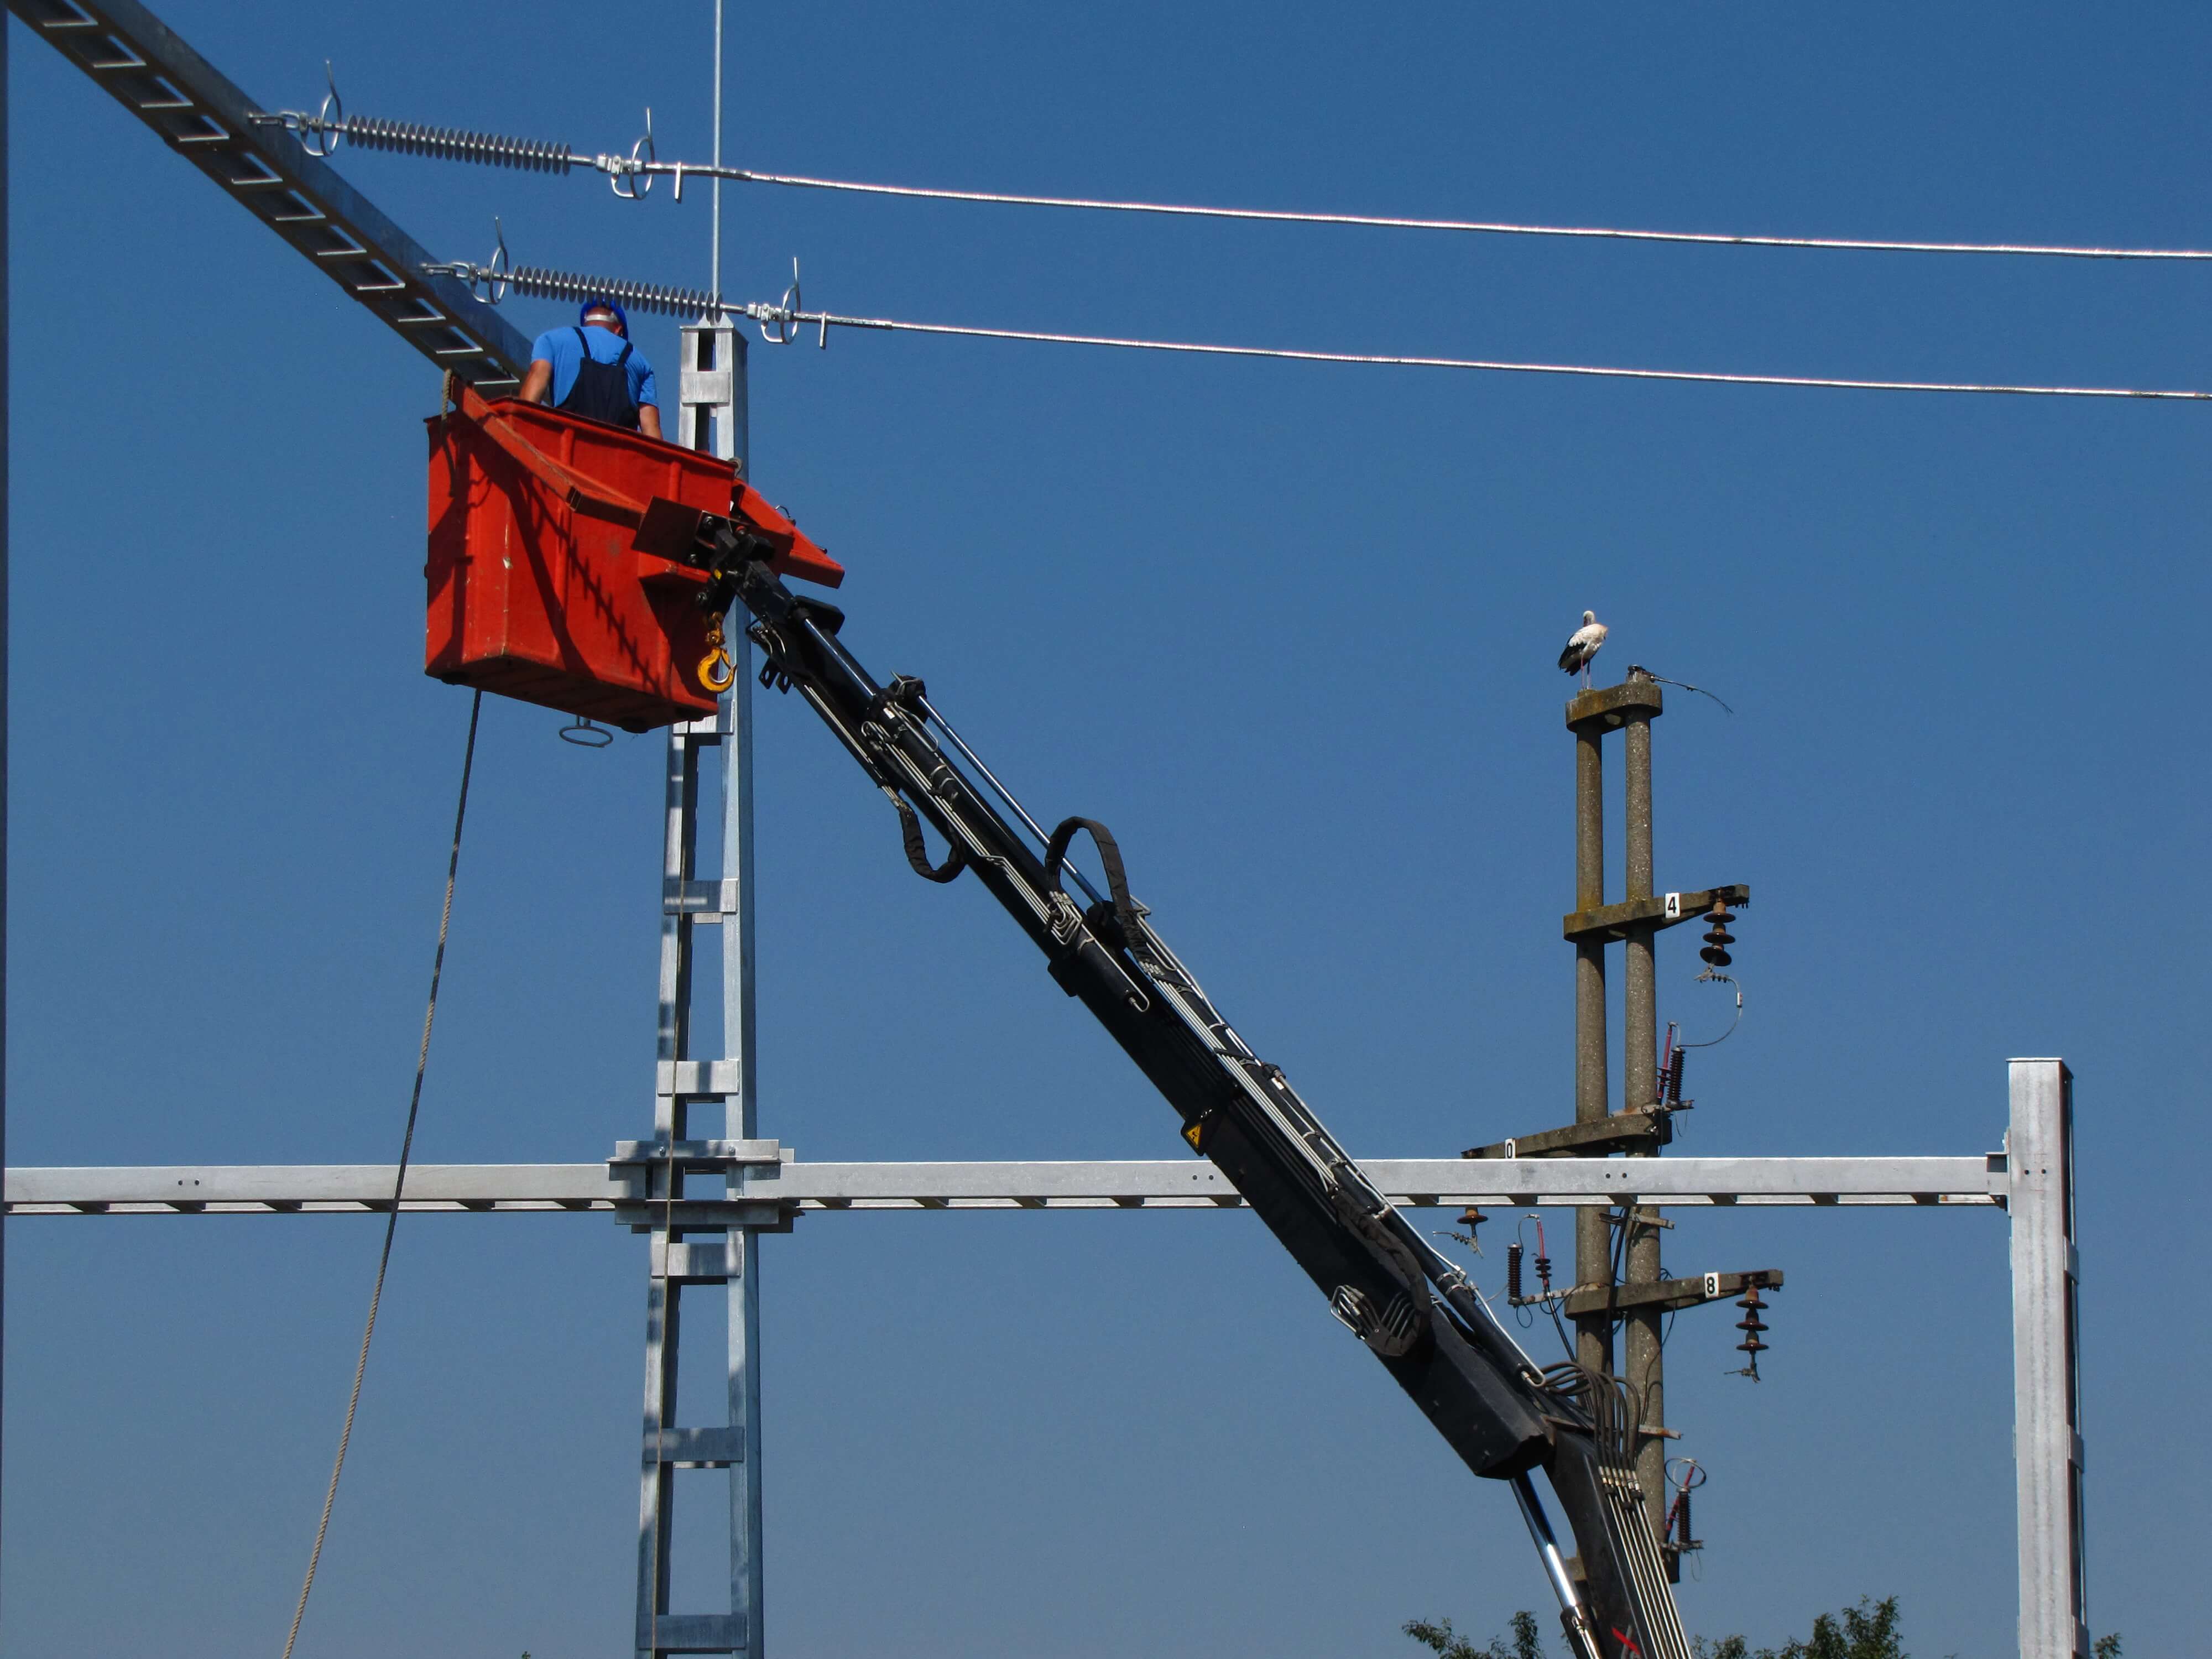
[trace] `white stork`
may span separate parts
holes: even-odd
[[[1583,689],[1589,688],[1589,665],[1607,640],[1608,629],[1596,621],[1594,611],[1585,610],[1582,625],[1571,635],[1559,659],[1559,668],[1571,675],[1580,672]]]

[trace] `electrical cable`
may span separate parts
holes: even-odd
[[[449,928],[483,694],[480,689],[473,694],[442,908],[418,1060],[381,1250],[338,1447],[301,1595],[283,1650],[285,1659],[290,1659],[314,1583],[354,1425],[390,1258],[418,1115]]]
[[[1885,380],[1662,369],[1393,354],[1370,354],[1174,341],[1138,337],[1008,329],[781,310],[776,307],[726,307],[754,318],[872,330],[1210,356],[1322,362],[1698,383],[1895,392],[2212,402],[2212,391]]]
[[[1683,1049],[1717,1045],[1730,1036],[1740,1024],[1743,1012],[1743,995],[1740,983],[1729,975],[1710,969],[1697,976],[1692,982],[1724,982],[1735,988],[1735,1004],[1733,1018],[1728,1028],[1717,1037],[1699,1042],[1678,1041],[1678,1047]]]
[[[655,161],[637,169],[645,173],[682,173],[781,186],[907,198],[1227,220],[1575,239],[1814,250],[2045,257],[2142,261],[2212,261],[2212,250],[1741,234],[1245,208],[933,188],[769,173],[734,167],[708,168],[688,163]]]
[[[1646,668],[1631,672],[1641,672],[1645,677],[1657,683],[1672,685],[1705,696],[1719,704],[1725,711],[1733,716],[1734,709],[1717,696],[1699,686],[1656,675]]]
[[[1547,1298],[1545,1304],[1570,1363],[1576,1361],[1577,1352],[1574,1340],[1568,1335],[1559,1313],[1557,1298]]]
[[[767,343],[789,344],[797,325],[817,325],[822,345],[830,327],[1255,359],[1709,384],[1913,392],[2212,402],[2212,391],[1999,383],[1906,380],[1648,368],[1403,354],[1369,354],[991,327],[808,312],[793,304],[725,303],[699,290],[626,279],[577,275],[533,266],[507,266],[497,254],[492,262],[428,262],[422,270],[462,280],[495,304],[509,287],[533,297],[569,299],[605,293],[631,309],[696,316],[708,313],[744,317],[759,324]]]

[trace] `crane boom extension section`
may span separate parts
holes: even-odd
[[[1128,890],[1119,848],[1102,824],[1072,817],[1048,836],[931,705],[923,681],[902,675],[879,685],[840,640],[841,611],[788,590],[770,568],[773,527],[706,516],[689,546],[653,548],[712,571],[708,604],[740,602],[753,619],[748,634],[763,650],[763,685],[799,693],[898,811],[908,858],[920,874],[943,883],[970,871],[1042,952],[1052,978],[1090,1011],[1182,1116],[1184,1140],[1218,1166],[1322,1292],[1333,1314],[1365,1345],[1475,1474],[1510,1482],[1559,1601],[1571,1648],[1579,1659],[1690,1659],[1660,1551],[1646,1519],[1629,1453],[1635,1417],[1622,1383],[1566,1365],[1540,1370],[1495,1318],[1465,1275],[1397,1212],[1276,1067],[1259,1056],[1227,1023]],[[1578,1544],[1580,1573],[1561,1559],[1530,1476],[1540,1468],[1552,1484]],[[1102,895],[1066,861],[1077,836],[1091,838],[1106,890]],[[921,836],[923,820],[946,840],[948,855],[933,864]]]

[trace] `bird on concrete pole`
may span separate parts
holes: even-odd
[[[1559,667],[1570,675],[1581,673],[1583,689],[1588,690],[1590,684],[1589,665],[1607,640],[1608,629],[1596,621],[1594,611],[1584,611],[1582,625],[1571,635],[1559,659]]]

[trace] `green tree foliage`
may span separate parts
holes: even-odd
[[[1432,1650],[1442,1659],[1546,1659],[1536,1615],[1525,1610],[1516,1612],[1510,1618],[1510,1641],[1502,1636],[1494,1636],[1486,1645],[1477,1646],[1470,1638],[1456,1634],[1449,1618],[1434,1623],[1420,1620],[1408,1621],[1403,1627],[1404,1632]]]
[[[1897,1596],[1875,1601],[1863,1596],[1856,1606],[1816,1617],[1809,1638],[1788,1642],[1783,1647],[1752,1650],[1741,1634],[1713,1638],[1693,1637],[1690,1644],[1698,1659],[1911,1659],[1900,1644],[1901,1616]],[[1538,1621],[1534,1613],[1521,1610],[1510,1617],[1510,1639],[1498,1635],[1482,1646],[1455,1632],[1450,1620],[1407,1622],[1402,1630],[1443,1659],[1545,1659]],[[2093,1645],[2094,1659],[2123,1659],[2120,1634],[2108,1633],[2097,1638]]]
[[[1854,1607],[1816,1617],[1810,1637],[1805,1640],[1792,1640],[1778,1649],[1749,1650],[1743,1636],[1733,1635],[1717,1639],[1693,1638],[1692,1647],[1698,1659],[1911,1659],[1901,1648],[1899,1599],[1892,1596],[1877,1602],[1865,1596]]]

